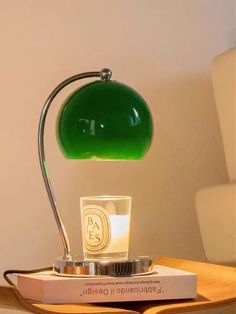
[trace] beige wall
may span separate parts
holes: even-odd
[[[212,58],[217,54],[235,45],[234,0],[128,0],[113,1],[103,0],[90,1],[80,0],[47,0],[42,1],[24,0],[0,0],[0,85],[1,95],[0,118],[1,166],[0,187],[1,212],[0,231],[0,272],[10,267],[27,268],[50,265],[56,257],[62,253],[60,241],[43,185],[37,158],[37,125],[43,102],[54,87],[65,78],[76,73],[110,67],[113,71],[113,78],[131,86],[140,92],[150,105],[155,125],[155,134],[152,147],[147,157],[140,162],[111,162],[65,161],[57,148],[54,136],[54,126],[56,113],[64,96],[68,94],[72,87],[63,92],[57,99],[49,115],[46,131],[46,145],[49,167],[59,204],[72,244],[73,252],[81,255],[79,196],[93,194],[127,194],[133,196],[133,213],[131,251],[133,255],[145,254],[174,256],[201,260],[205,260],[194,204],[194,195],[201,187],[228,182],[222,144],[213,96],[209,69]]]

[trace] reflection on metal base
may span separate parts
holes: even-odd
[[[88,276],[113,276],[117,277],[122,276],[130,276],[148,274],[152,273],[153,269],[153,260],[147,257],[142,257],[135,259],[120,260],[98,261],[78,261],[59,259],[55,262],[54,267],[54,271],[56,275],[63,276],[73,276],[77,277]]]

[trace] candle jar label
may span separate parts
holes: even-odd
[[[84,235],[84,245],[87,251],[96,252],[98,253],[104,251],[109,245],[111,238],[110,226],[110,222],[109,217],[106,211],[103,207],[95,205],[88,205],[83,208],[83,213]]]

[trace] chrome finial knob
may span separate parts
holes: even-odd
[[[100,76],[102,80],[110,80],[112,76],[112,71],[110,69],[106,68],[105,68],[101,70]]]

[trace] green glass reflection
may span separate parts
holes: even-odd
[[[57,128],[57,135],[60,146],[66,158],[73,159],[141,159],[146,153],[150,146],[152,138],[152,119],[147,105],[143,98],[135,91],[129,87],[116,81],[103,81],[101,80],[85,85],[71,94],[64,104],[58,117]]]

